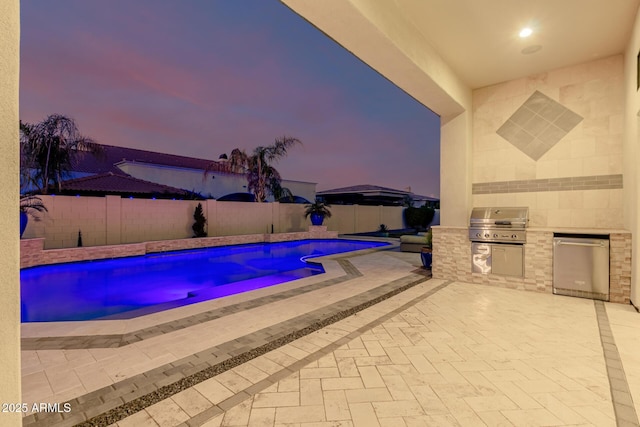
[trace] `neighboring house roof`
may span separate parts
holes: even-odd
[[[357,185],[355,186],[345,187],[334,189],[321,191],[317,192],[318,195],[335,194],[357,193],[364,194],[378,194],[387,193],[408,195],[413,194],[409,191],[399,190],[391,188],[378,186],[374,185]]]
[[[441,200],[438,198],[427,196],[412,194],[411,195],[412,199],[415,201],[431,201],[435,202]]]
[[[409,196],[415,201],[423,201],[436,202],[440,199],[417,195],[407,190],[399,190],[387,187],[372,185],[357,185],[355,186],[345,187],[321,191],[317,192],[317,195],[324,198],[328,203],[341,204],[355,204],[378,205],[399,205],[403,204],[405,197]]]
[[[215,162],[210,160],[142,150],[124,147],[100,144],[103,148],[103,152],[97,155],[88,152],[76,151],[72,161],[72,171],[96,174],[111,172],[116,174],[123,172],[115,165],[123,161],[146,163],[150,164],[202,170],[213,164],[213,171],[224,171],[228,172],[228,166],[223,162]]]
[[[282,197],[277,201],[281,203],[304,204],[310,204],[312,203],[308,200],[300,196],[293,196],[293,200],[286,197]]]
[[[255,202],[255,195],[251,193],[242,192],[238,192],[236,193],[231,193],[221,197],[216,200],[221,201],[226,201],[247,202]]]
[[[107,173],[100,174],[64,181],[62,183],[62,194],[95,194],[93,193],[143,197],[152,197],[171,198],[175,197],[184,198],[191,198],[194,196],[191,192],[181,189],[138,179],[131,176],[120,173],[107,172]]]

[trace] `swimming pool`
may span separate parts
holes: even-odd
[[[130,318],[159,311],[256,289],[306,277],[324,272],[321,265],[305,262],[310,258],[389,245],[383,242],[335,239],[252,244],[170,252],[132,257],[41,266],[21,269],[21,322],[40,322]]]

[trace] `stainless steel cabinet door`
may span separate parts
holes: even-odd
[[[523,245],[492,245],[492,274],[497,275],[523,277],[524,270],[523,265],[523,255],[524,249]]]
[[[491,260],[491,245],[484,243],[472,243],[471,247],[472,257],[472,272],[477,273],[487,274],[491,272],[492,265]]]

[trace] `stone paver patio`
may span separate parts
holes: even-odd
[[[164,322],[161,332],[153,329],[152,320],[75,328],[59,324],[49,339],[34,328],[27,328],[23,338],[30,349],[23,351],[23,393],[25,402],[72,402],[70,414],[27,414],[23,425],[218,426],[438,426],[638,425],[637,411],[640,398],[640,318],[632,306],[432,279],[418,273],[419,255],[384,251],[327,261],[327,274],[242,296],[186,309],[180,314],[157,314]],[[102,334],[128,336],[131,340],[113,348],[96,342],[92,328],[100,326]],[[146,330],[134,340],[133,330]]]

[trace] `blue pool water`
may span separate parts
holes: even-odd
[[[275,243],[253,244],[171,252],[133,257],[62,264],[34,267],[21,270],[21,322],[71,321],[80,320],[129,318],[158,311],[273,285],[325,272],[321,266],[308,263],[303,260],[315,257],[383,246],[387,243],[335,239],[337,240],[308,240]]]

